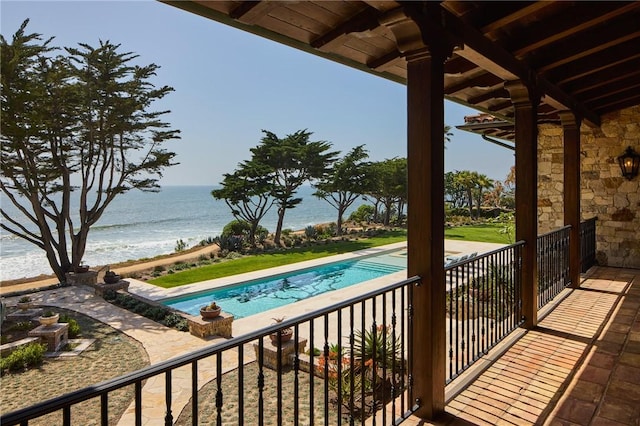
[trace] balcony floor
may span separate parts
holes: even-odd
[[[414,418],[408,419],[403,425],[573,425],[640,425],[640,269],[592,268],[584,278],[580,289],[571,291],[534,329],[527,332],[467,387],[446,405],[446,412],[435,422],[430,423]]]

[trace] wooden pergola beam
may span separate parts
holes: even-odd
[[[442,9],[442,16],[445,29],[453,33],[464,42],[464,49],[456,50],[456,54],[465,58],[506,81],[521,80],[529,85],[538,87],[541,93],[561,104],[567,109],[574,111],[590,123],[597,126],[601,125],[599,115],[592,111],[565,92],[542,77],[536,75],[536,72],[513,55],[487,38],[479,31],[463,22],[449,11]]]

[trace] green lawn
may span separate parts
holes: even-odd
[[[286,251],[254,255],[204,266],[159,277],[149,281],[152,284],[165,288],[170,288],[192,283],[244,273],[309,260],[345,253],[368,248],[399,242],[406,241],[406,231],[402,230],[388,231],[385,235],[354,241],[341,241],[307,247],[294,248]]]
[[[462,226],[446,229],[445,230],[445,239],[475,241],[506,244],[510,244],[509,237],[505,234],[499,232],[504,228],[504,224],[490,223],[485,224]]]
[[[354,241],[341,241],[305,247],[291,249],[286,251],[254,255],[204,266],[167,275],[150,280],[149,283],[165,288],[170,288],[192,283],[213,279],[295,263],[354,251],[398,242],[406,241],[406,231],[402,230],[388,231],[385,235]],[[501,224],[481,224],[483,225],[463,226],[445,229],[445,238],[449,239],[487,242],[509,244],[510,242],[507,236],[499,232],[505,226]]]

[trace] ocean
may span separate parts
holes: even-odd
[[[225,225],[233,219],[229,207],[221,200],[215,200],[210,194],[212,186],[164,186],[159,193],[147,193],[132,191],[118,196],[107,208],[100,220],[90,229],[84,261],[90,265],[103,265],[173,253],[178,240],[182,239],[190,249],[204,239],[220,235]],[[44,251],[20,238],[0,230],[0,280],[9,280],[52,273],[45,256]],[[303,200],[298,206],[286,212],[283,227],[298,230],[314,224],[337,221],[337,210],[325,201],[312,196],[313,188],[306,186],[299,189],[298,194]],[[277,222],[277,209],[273,206],[261,224],[273,233]],[[345,215],[344,219],[365,201],[357,200]],[[14,211],[8,200],[2,199],[3,209]]]

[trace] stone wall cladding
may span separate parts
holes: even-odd
[[[640,268],[640,176],[630,181],[622,177],[617,158],[629,145],[640,153],[640,105],[619,111],[602,116],[602,125],[598,128],[592,128],[584,124],[581,127],[581,215],[583,220],[597,216],[596,230],[597,256],[599,264],[611,266]],[[538,150],[539,164],[538,198],[539,202],[539,233],[544,233],[563,226],[563,157],[562,138],[563,132],[560,126],[545,124],[539,126]]]

